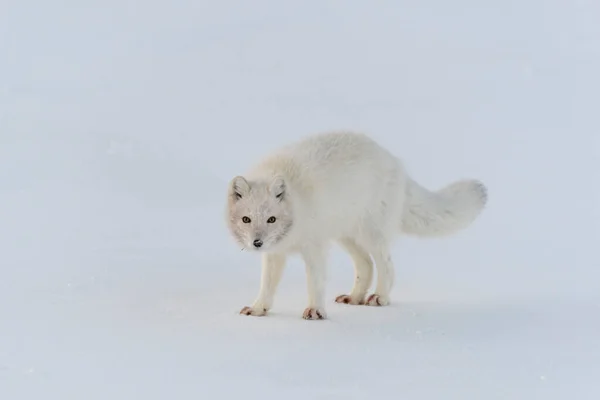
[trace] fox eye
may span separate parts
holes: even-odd
[[[277,219],[273,216],[272,215],[269,219],[268,217],[267,223],[274,223],[276,220]]]
[[[246,223],[250,223],[251,221],[251,219],[249,217],[245,216],[243,216],[242,219],[243,222]]]

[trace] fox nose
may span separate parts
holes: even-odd
[[[263,244],[263,242],[259,239],[257,239],[253,241],[253,245],[257,248],[260,248]]]

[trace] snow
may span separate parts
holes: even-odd
[[[594,249],[600,236],[600,142],[596,108],[600,65],[598,3],[593,1],[389,2],[329,1],[325,2],[91,1],[29,1],[4,1],[0,13],[0,399],[360,399],[594,399],[600,398],[600,261]],[[334,304],[335,295],[347,292],[353,282],[350,259],[337,248],[330,256],[328,321],[302,321],[306,292],[303,266],[296,258],[288,265],[272,314],[263,318],[239,317],[238,310],[251,303],[258,290],[260,267],[257,255],[239,251],[225,229],[223,200],[227,181],[271,149],[313,132],[348,128],[367,132],[403,158],[413,177],[432,189],[463,177],[481,178],[489,187],[490,206],[468,230],[444,240],[400,239],[394,248],[397,278],[392,305],[381,309]]]

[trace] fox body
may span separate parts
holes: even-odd
[[[262,252],[262,273],[259,293],[253,305],[242,309],[241,314],[259,316],[265,315],[270,308],[288,256],[299,253],[306,266],[308,293],[308,304],[303,314],[304,319],[325,319],[325,293],[327,254],[330,244],[336,242],[347,251],[353,261],[355,273],[354,285],[350,293],[338,296],[336,302],[357,305],[384,306],[388,304],[394,279],[394,268],[389,248],[400,233],[425,237],[448,235],[466,227],[479,215],[487,200],[487,191],[484,185],[475,179],[458,181],[438,191],[429,191],[411,179],[406,173],[400,160],[365,134],[351,132],[331,132],[311,136],[281,149],[266,157],[243,176],[237,176],[229,183],[226,215],[229,230],[243,249]],[[377,272],[376,286],[373,293],[368,294],[373,279],[374,265]]]

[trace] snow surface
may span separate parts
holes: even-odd
[[[600,3],[593,0],[376,2],[356,1],[66,1],[4,0],[0,8],[0,399],[365,399],[600,399],[600,263],[596,248],[600,234],[600,133],[597,110],[600,87]],[[443,240],[400,239],[394,249],[397,277],[392,306],[377,309],[334,304],[335,295],[349,291],[353,279],[349,257],[337,249],[331,254],[328,321],[302,321],[306,297],[304,269],[297,258],[287,268],[272,314],[264,319],[237,315],[258,293],[259,256],[240,252],[227,233],[222,214],[227,181],[271,149],[312,132],[345,128],[366,131],[403,158],[414,177],[432,189],[466,176],[482,179],[489,186],[490,206],[469,230]]]

